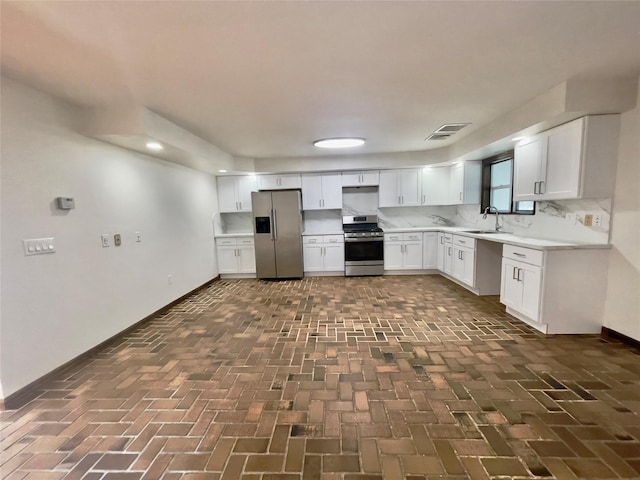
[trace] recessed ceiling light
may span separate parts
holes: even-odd
[[[320,148],[334,148],[334,149],[355,147],[363,145],[365,143],[365,139],[361,138],[349,137],[344,137],[340,138],[330,138],[317,140],[313,142],[313,145]]]
[[[219,169],[218,172],[221,173],[227,173],[227,170],[225,169]]]
[[[158,151],[163,150],[164,146],[159,143],[154,141],[151,141],[146,143],[146,147],[151,150]]]

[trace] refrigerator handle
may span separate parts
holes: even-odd
[[[277,233],[277,211],[276,209],[272,209],[272,218],[273,216],[272,224],[273,222],[272,228],[272,232],[273,240],[276,241],[278,236]]]
[[[271,225],[270,232],[270,237],[271,241],[274,241],[274,230],[275,226],[274,217],[274,211],[275,210],[271,209],[269,211],[269,220]]]

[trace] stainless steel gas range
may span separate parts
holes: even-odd
[[[382,275],[384,271],[384,236],[383,231],[378,225],[378,220],[376,215],[368,215],[366,216],[347,216],[343,217],[343,228],[345,240],[345,276],[371,276]]]

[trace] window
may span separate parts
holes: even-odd
[[[483,160],[483,183],[481,205],[481,212],[484,212],[487,207],[492,206],[496,208],[500,214],[534,214],[534,201],[526,201],[512,202],[512,195],[513,163],[513,150]]]

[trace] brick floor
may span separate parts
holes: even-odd
[[[477,297],[439,276],[358,278],[308,278],[298,281],[269,282],[253,280],[219,281],[47,383],[34,399],[20,409],[2,411],[1,477],[8,480],[50,479],[277,480],[392,480],[524,478],[640,478],[640,357],[634,349],[593,336],[543,336],[507,315],[496,297]]]

